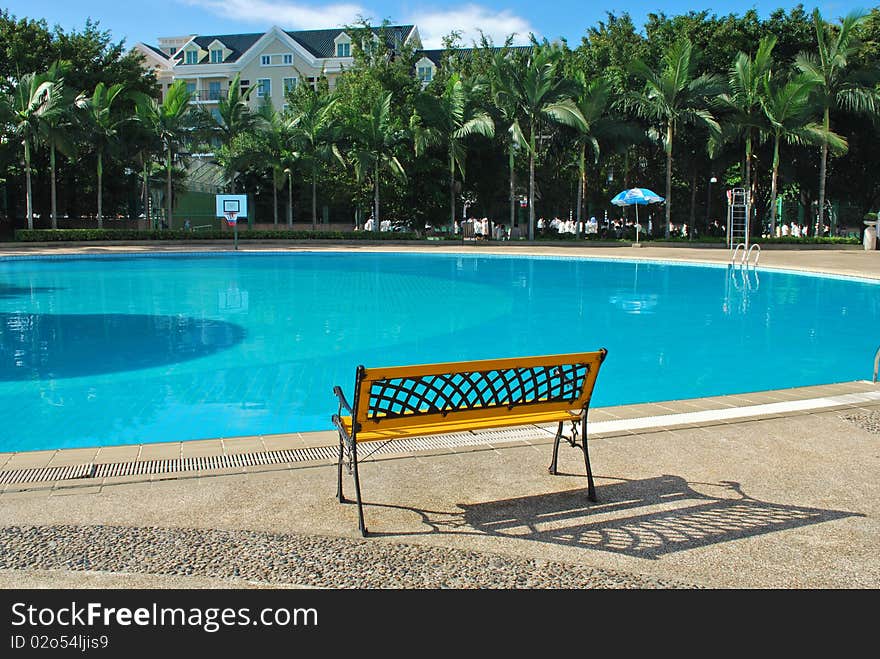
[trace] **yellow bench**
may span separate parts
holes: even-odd
[[[345,503],[342,486],[343,459],[347,456],[349,472],[353,474],[357,500],[360,532],[366,536],[357,464],[357,445],[362,443],[493,428],[549,423],[558,423],[549,472],[556,475],[558,447],[561,439],[583,449],[590,501],[596,500],[587,444],[587,414],[598,371],[608,351],[603,349],[593,352],[380,368],[357,367],[352,406],[348,402],[340,386],[333,387],[340,407],[331,419],[339,434],[337,497],[340,503]],[[563,434],[565,422],[571,422],[570,436]]]

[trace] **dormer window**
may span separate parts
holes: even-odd
[[[340,58],[345,57],[351,57],[351,39],[345,32],[341,32],[334,40],[335,48],[335,55]]]
[[[222,63],[224,58],[223,55],[223,49],[221,48],[219,49],[212,49],[210,52],[210,59],[211,63]]]
[[[185,64],[198,64],[198,50],[186,50],[185,53]]]
[[[434,63],[428,57],[422,57],[416,64],[416,73],[419,80],[425,85],[433,80],[433,75],[435,71]]]

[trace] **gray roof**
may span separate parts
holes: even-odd
[[[334,41],[338,35],[347,31],[343,29],[325,29],[323,30],[289,31],[285,32],[302,45],[313,55],[320,58],[335,57]],[[413,29],[413,25],[387,26],[388,46],[392,48],[398,48]],[[381,28],[373,28],[373,32],[378,34]]]
[[[416,51],[416,58],[426,57],[432,61],[435,65],[439,65],[444,54],[450,51],[446,49],[430,49],[428,50],[420,50]],[[475,50],[479,52],[483,48],[457,48],[453,51],[458,58],[466,61],[471,59]],[[509,46],[507,50],[515,51],[528,50],[532,49],[533,45],[525,45],[523,46]],[[494,52],[504,50],[504,47],[494,47],[490,49]]]
[[[147,44],[141,44],[157,54],[164,59],[168,59],[169,58],[168,54],[164,52],[157,47]]]
[[[319,58],[326,58],[335,57],[334,41],[339,34],[346,32],[344,28],[292,31],[284,32],[300,44],[312,55]],[[224,44],[231,52],[223,63],[235,62],[266,33],[250,33],[249,34],[215,35],[198,36],[194,40],[202,49],[207,50],[209,45],[216,40]],[[414,25],[387,26],[388,33],[389,47],[397,48],[412,30]],[[183,54],[181,50],[172,57],[178,65],[183,63]],[[211,62],[208,54],[197,63],[202,64]],[[374,27],[373,32],[378,34],[381,28]],[[153,46],[147,46],[152,49],[161,52]]]

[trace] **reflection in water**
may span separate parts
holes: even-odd
[[[236,345],[246,337],[245,328],[226,322],[184,316],[127,314],[71,314],[57,315],[26,313],[0,313],[0,381],[13,381],[66,378],[135,370],[200,358]]]
[[[231,282],[227,288],[218,291],[218,309],[220,312],[235,313],[248,313],[249,295],[247,290],[238,289],[237,283]]]

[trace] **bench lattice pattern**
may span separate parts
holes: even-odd
[[[507,369],[431,375],[376,380],[371,383],[368,417],[389,419],[413,415],[438,413],[445,416],[449,411],[519,406],[547,402],[575,402],[583,389],[585,379],[591,370],[589,364],[565,364],[550,366],[522,367]]]

